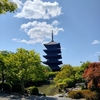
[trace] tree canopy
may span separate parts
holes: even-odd
[[[87,66],[87,70],[86,68],[83,74],[83,77],[86,81],[88,86],[86,87],[91,88],[97,88],[95,89],[100,88],[100,62],[96,63],[95,61],[94,63],[90,63],[88,67]]]
[[[24,91],[25,82],[26,83],[30,81],[35,82],[33,81],[38,82],[47,80],[49,70],[48,67],[41,64],[41,61],[39,53],[37,53],[33,50],[27,50],[22,48],[18,48],[20,49],[17,49],[16,53],[5,51],[1,51],[0,54],[0,76],[2,80],[3,84],[4,82],[5,81],[13,85],[13,84],[18,83],[20,83],[22,87],[23,91]]]
[[[9,1],[11,0],[0,0],[0,14],[3,14],[7,12],[14,12],[17,8],[17,4],[14,4],[16,3]]]
[[[60,73],[59,71],[58,73],[54,79],[55,81],[64,80],[66,78],[74,78],[73,67],[70,65],[65,65],[67,64],[63,65],[62,65]]]

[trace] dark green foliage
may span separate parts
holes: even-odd
[[[11,90],[11,85],[9,83],[5,82],[6,83],[0,83],[0,89],[1,91],[3,87],[3,91],[6,92],[10,92]]]
[[[21,85],[19,84],[15,84],[13,85],[12,86],[12,92],[21,93],[22,89]]]
[[[48,78],[51,79],[52,79],[56,76],[58,72],[49,72],[48,74]]]
[[[98,95],[98,93],[88,90],[82,90],[78,91],[72,91],[68,93],[68,96],[71,98],[76,99],[85,98],[87,100],[99,100]]]
[[[37,87],[33,86],[32,86],[28,88],[27,91],[30,95],[39,95],[39,91]]]
[[[30,81],[32,80],[25,82],[25,86],[26,88],[32,86],[41,86],[45,84],[49,84],[51,83],[47,80],[35,81]]]

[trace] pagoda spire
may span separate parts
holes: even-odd
[[[53,37],[53,29],[52,31],[52,41],[50,42],[54,42]]]

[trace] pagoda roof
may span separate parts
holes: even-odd
[[[52,53],[56,52],[57,53],[61,53],[61,50],[59,49],[52,49],[46,50],[45,48],[44,52],[47,53]]]
[[[56,65],[62,64],[62,61],[46,61],[42,63],[49,65],[50,64],[58,64]]]
[[[52,41],[43,45],[58,45],[61,44],[53,41]]]
[[[56,59],[54,58],[58,59],[61,59],[62,58],[61,55],[45,55],[42,57],[45,57],[47,59]]]
[[[58,49],[56,48],[61,48],[60,45],[60,43],[52,42],[50,42],[43,45],[48,49],[56,49],[54,48]]]

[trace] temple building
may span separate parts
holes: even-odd
[[[62,58],[61,53],[61,48],[60,43],[54,42],[53,37],[53,31],[52,34],[52,38],[51,42],[44,44],[44,45],[46,49],[44,49],[44,53],[45,51],[46,55],[42,56],[46,59],[48,60],[44,62],[43,63],[49,66],[52,70],[53,71],[60,71],[60,69],[59,65],[63,63],[62,62],[60,59]]]

